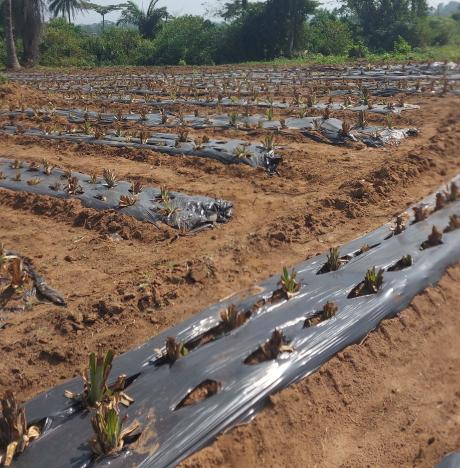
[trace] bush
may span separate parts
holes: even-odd
[[[150,64],[171,65],[176,65],[184,62],[190,65],[196,65],[213,64],[216,50],[217,39],[216,34],[217,28],[213,23],[198,16],[187,15],[187,16],[178,17],[168,22],[166,22],[154,40],[154,55],[151,57]]]
[[[85,66],[94,65],[94,58],[83,46],[86,36],[81,29],[69,23],[61,18],[51,20],[45,25],[40,48],[41,55],[40,60],[40,64],[50,66]]]
[[[327,18],[320,18],[312,21],[306,29],[306,46],[309,51],[320,53],[324,55],[346,55],[352,44],[352,37],[351,32],[346,24],[340,20]]]
[[[398,36],[398,39],[394,42],[393,51],[398,54],[406,54],[410,52],[411,52],[412,48],[410,44],[403,38],[400,36]]]
[[[348,55],[351,58],[364,58],[368,56],[369,54],[369,50],[367,46],[361,41],[357,41],[349,48]]]
[[[451,18],[429,16],[418,21],[415,26],[413,35],[410,39],[411,44],[416,47],[423,47],[439,45],[439,46],[446,45],[449,43],[460,43],[460,24]]]
[[[94,55],[96,64],[101,66],[112,65],[133,65],[142,64],[145,60],[145,54],[151,53],[152,49],[150,41],[143,39],[137,30],[118,27],[109,27],[101,35],[95,36],[88,36],[84,47],[90,55]]]

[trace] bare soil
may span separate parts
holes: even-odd
[[[249,289],[261,280],[330,247],[340,245],[381,225],[459,173],[460,97],[438,97],[418,96],[407,100],[422,107],[395,119],[394,126],[419,126],[421,134],[389,148],[370,149],[360,145],[337,147],[311,142],[297,133],[276,135],[284,160],[280,168],[281,177],[269,177],[261,170],[193,157],[173,157],[147,150],[117,149],[89,145],[46,141],[21,135],[0,137],[0,156],[32,162],[45,158],[60,167],[88,173],[101,173],[103,168],[115,169],[120,179],[141,181],[145,185],[166,186],[171,190],[226,199],[235,203],[234,217],[228,224],[191,236],[181,236],[171,228],[139,222],[117,212],[98,212],[83,207],[76,199],[61,200],[0,189],[0,240],[8,248],[30,257],[41,274],[68,299],[67,309],[40,302],[24,313],[0,313],[5,328],[0,330],[0,392],[12,388],[23,401],[81,372],[91,350],[112,348],[117,353],[124,352],[219,300],[238,291]],[[454,317],[455,307],[448,307],[449,318],[442,316],[434,303],[419,317],[412,309],[382,328],[403,327],[395,336],[395,351],[391,341],[378,342],[373,356],[369,346],[384,333],[374,334],[364,346],[353,348],[329,364],[321,373],[274,397],[275,406],[267,411],[250,426],[236,430],[187,463],[197,466],[216,464],[252,466],[261,461],[268,465],[320,466],[374,466],[403,465],[434,460],[444,451],[460,444],[451,418],[458,417],[458,361],[458,318]],[[0,108],[20,99],[26,104],[46,105],[50,98],[56,103],[60,98],[24,86],[6,85],[0,93]],[[219,135],[262,141],[265,132],[256,130],[248,134],[236,130],[213,131]],[[341,366],[335,387],[326,373]],[[412,325],[402,326],[405,315],[415,314]],[[426,300],[432,292],[415,299],[415,303]],[[407,433],[416,434],[407,442],[401,442]],[[460,274],[457,267],[451,274],[458,281]],[[456,283],[451,280],[450,294]]]
[[[460,347],[458,338],[460,297],[460,264],[449,269],[438,285],[428,289],[413,300],[410,306],[394,319],[386,320],[360,344],[348,347],[322,367],[320,371],[271,397],[266,407],[251,423],[236,428],[218,438],[216,442],[182,463],[182,467],[192,468],[217,466],[238,467],[266,466],[319,467],[434,467],[446,453],[458,450],[460,446]]]

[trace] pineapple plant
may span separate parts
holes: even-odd
[[[95,434],[90,441],[90,447],[96,457],[98,458],[119,453],[123,448],[126,442],[126,438],[134,433],[138,429],[139,425],[135,420],[129,427],[123,428],[124,419],[120,415],[118,407],[115,402],[110,404],[103,404],[98,407],[91,419],[91,423]]]
[[[300,284],[296,280],[297,272],[293,269],[290,274],[287,267],[283,267],[283,272],[280,279],[280,285],[282,290],[288,299],[294,296],[299,292],[300,288]]]
[[[123,392],[126,385],[126,375],[120,375],[112,385],[108,386],[108,379],[112,368],[112,364],[114,353],[109,350],[105,355],[92,353],[89,356],[89,361],[88,366],[82,375],[83,385],[83,391],[80,395],[66,390],[63,394],[68,398],[81,402],[85,408],[96,408],[105,403],[110,403],[116,397],[117,401],[125,406],[129,406],[134,400]]]
[[[36,426],[28,426],[24,408],[18,404],[12,391],[7,390],[4,395],[0,400],[1,409],[0,414],[0,466],[10,466],[13,460],[14,456],[23,452],[33,440],[37,439],[40,435],[40,429]]]

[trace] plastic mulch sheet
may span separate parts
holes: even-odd
[[[88,414],[63,396],[64,390],[82,391],[81,379],[74,379],[47,392],[30,401],[26,407],[29,422],[43,421],[45,429],[44,434],[16,459],[15,466],[28,467],[81,467],[90,465],[122,467],[126,466],[159,467],[172,466],[211,441],[221,432],[252,417],[263,405],[269,395],[309,375],[346,346],[358,342],[385,318],[393,316],[408,306],[414,296],[430,285],[438,281],[448,266],[460,261],[460,229],[445,233],[439,246],[421,249],[434,225],[443,231],[453,214],[460,215],[460,199],[434,212],[425,220],[416,223],[408,222],[406,229],[396,236],[387,224],[342,247],[341,253],[344,264],[336,271],[319,274],[326,262],[326,255],[316,256],[296,266],[297,278],[301,285],[299,293],[288,300],[274,293],[279,287],[279,277],[273,277],[247,292],[224,300],[140,346],[115,359],[111,379],[125,373],[133,381],[125,391],[136,401],[126,410],[128,422],[137,419],[143,432],[140,439],[118,456],[94,461],[87,442],[93,434]],[[166,364],[163,357],[165,338],[171,336],[184,343],[196,343],[220,325],[220,312],[232,304],[240,311],[251,311],[252,315],[243,325],[227,333],[222,333],[194,348],[172,365]],[[244,364],[270,337],[275,329],[282,332],[290,349],[271,360],[250,364]],[[351,298],[350,293],[363,279],[367,271],[374,267],[385,270],[382,287],[377,293]],[[215,387],[208,398],[190,405],[184,405],[184,401],[193,389],[211,383]],[[330,300],[338,306],[336,315],[322,321],[315,321],[323,307]],[[401,270],[394,268],[402,257],[411,255],[412,263]],[[422,203],[434,203],[431,196]]]
[[[175,192],[169,192],[166,199],[161,193],[161,189],[146,187],[138,194],[131,193],[132,183],[117,180],[115,187],[109,188],[102,177],[98,177],[96,181],[91,181],[90,176],[76,172],[70,174],[77,179],[74,189],[69,194],[69,186],[67,176],[62,169],[54,168],[50,175],[46,175],[42,166],[32,166],[22,163],[20,168],[16,167],[18,163],[8,159],[0,158],[0,187],[16,191],[21,191],[61,198],[78,198],[84,206],[98,210],[115,210],[123,214],[129,215],[139,220],[153,223],[163,222],[175,228],[180,228],[186,231],[194,229],[206,224],[225,223],[231,219],[233,206],[231,202],[202,196],[193,196]],[[127,206],[120,206],[122,196],[131,198]]]

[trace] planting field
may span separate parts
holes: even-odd
[[[448,452],[460,449],[460,347],[458,341],[460,226],[460,68],[455,64],[434,63],[362,68],[182,68],[16,73],[0,89],[0,190],[2,259],[0,304],[0,392],[12,390],[42,435],[13,460],[13,466],[84,466],[92,460],[90,412],[78,418],[70,416],[81,409],[82,375],[90,353],[113,351],[117,356],[109,382],[126,373],[126,393],[135,401],[120,411],[138,424],[139,437],[126,437],[124,453],[112,458],[111,465],[182,466],[312,466],[433,466]],[[380,321],[400,313],[367,337]],[[64,390],[73,391],[73,399],[64,397]],[[441,278],[440,285],[422,292]]]

